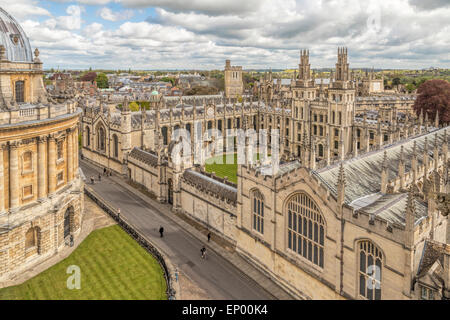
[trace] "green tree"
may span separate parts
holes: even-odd
[[[405,87],[408,91],[410,93],[416,89],[416,86],[412,83],[407,83]]]
[[[175,83],[175,79],[170,77],[164,77],[160,79],[162,80],[160,81],[165,82],[170,82],[172,85],[173,87]]]
[[[133,103],[132,101],[129,105],[129,109],[132,111],[139,111],[139,107],[138,103],[137,103],[133,101]]]
[[[101,89],[109,88],[109,85],[107,76],[103,73],[99,73],[97,76],[96,80],[97,84],[97,87]]]

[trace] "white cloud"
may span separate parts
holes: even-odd
[[[223,68],[224,60],[229,58],[233,63],[249,68],[271,67],[276,68],[295,67],[298,63],[298,50],[304,48],[310,49],[312,67],[333,67],[335,62],[337,46],[348,46],[350,67],[402,67],[409,68],[435,66],[450,67],[450,23],[448,19],[450,8],[443,0],[434,0],[428,7],[417,0],[395,0],[385,4],[374,0],[363,2],[356,0],[287,0],[217,1],[195,0],[188,1],[174,0],[52,0],[67,3],[67,15],[51,17],[44,21],[36,22],[33,15],[23,14],[19,16],[12,12],[23,24],[33,45],[41,50],[44,63],[52,65],[65,63],[69,67],[141,68],[146,69],[173,68]],[[155,7],[155,14],[145,22],[129,22],[132,9],[143,10],[148,7]],[[51,14],[36,0],[15,0],[16,4],[34,8],[44,16]],[[83,26],[84,10],[97,11],[99,21],[89,21],[89,25]],[[117,27],[112,27],[104,21],[124,21]],[[90,6],[103,6],[114,3],[114,9]]]
[[[102,19],[115,22],[117,21],[129,19],[134,15],[132,10],[128,10],[116,12],[107,7],[103,7],[103,8],[99,10],[99,15],[100,15]]]
[[[0,7],[1,7],[17,19],[22,19],[29,16],[49,16],[51,15],[49,11],[37,5],[37,1],[31,0],[13,0],[15,1],[7,0],[0,0]]]
[[[66,10],[67,16],[61,16],[54,18],[48,19],[44,24],[48,27],[55,29],[72,30],[78,30],[81,28],[82,20],[81,15],[85,10],[84,8],[78,5],[69,5]]]

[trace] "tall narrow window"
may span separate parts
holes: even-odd
[[[161,132],[162,130],[163,144],[163,145],[167,145],[168,143],[168,128],[166,127],[162,127]]]
[[[253,229],[263,234],[264,232],[264,200],[262,194],[258,191],[254,191],[252,195],[252,203]]]
[[[381,300],[381,286],[382,264],[382,254],[380,249],[369,240],[358,242],[359,256],[359,270],[358,275],[359,291],[359,295],[370,300]]]
[[[64,151],[63,153],[64,147],[63,142],[65,141],[61,140],[57,142],[57,160],[60,160],[64,158]]]
[[[287,205],[288,217],[288,248],[308,260],[322,268],[324,265],[324,248],[325,222],[323,217],[314,201],[307,195],[303,193],[300,193],[293,196]]]
[[[118,139],[117,135],[114,134],[113,137],[113,154],[115,158],[118,158],[118,151],[119,147],[118,144]]]
[[[36,246],[36,228],[29,228],[25,235],[25,249],[28,249],[33,247]]]
[[[33,170],[32,163],[32,152],[30,151],[28,151],[24,153],[22,157],[22,173],[25,173],[30,172]]]
[[[97,143],[98,151],[105,151],[106,149],[106,134],[104,128],[100,126],[97,131],[98,139]]]
[[[16,81],[15,84],[15,95],[16,101],[17,103],[21,103],[25,102],[24,95],[24,81]]]
[[[88,127],[86,127],[86,146],[90,146],[90,128]]]

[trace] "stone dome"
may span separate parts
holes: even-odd
[[[0,45],[3,45],[5,48],[5,52],[7,60],[14,62],[33,62],[33,57],[31,47],[28,38],[23,30],[16,20],[4,10],[0,7]]]

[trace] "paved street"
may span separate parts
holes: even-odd
[[[174,265],[178,267],[181,272],[185,274],[193,280],[214,299],[253,299],[257,300],[264,299],[274,299],[274,297],[226,260],[211,250],[208,250],[206,260],[201,260],[200,251],[203,243],[162,214],[149,207],[147,203],[135,194],[112,180],[103,176],[101,182],[97,182],[99,170],[80,161],[80,165],[87,179],[93,174],[96,178],[95,185],[89,185],[113,207],[120,207],[122,215],[135,226],[143,234],[163,250],[165,254],[169,257]],[[158,230],[160,226],[164,227],[164,238],[160,238]]]

